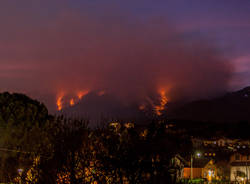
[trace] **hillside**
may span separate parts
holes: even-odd
[[[227,122],[233,122],[246,121],[250,121],[250,86],[243,89],[235,92],[228,93],[223,96],[212,99],[195,101],[190,103],[185,104],[178,108],[174,110],[172,110],[168,113],[168,117],[172,119],[190,120],[195,121],[204,121]]]

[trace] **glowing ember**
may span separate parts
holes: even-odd
[[[60,111],[61,110],[63,106],[63,102],[62,102],[64,95],[62,92],[57,98],[56,104],[57,106],[57,110]]]
[[[73,106],[75,103],[73,98],[71,99],[70,100],[70,106]]]
[[[90,92],[87,90],[83,91],[79,91],[77,94],[79,100],[81,100],[83,97],[84,96]]]
[[[159,116],[162,115],[162,111],[163,111],[168,101],[167,97],[166,96],[166,92],[163,90],[161,90],[159,94],[160,94],[160,99],[161,97],[160,104],[159,105],[155,105],[154,109],[156,114]]]

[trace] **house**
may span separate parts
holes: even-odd
[[[231,154],[230,161],[230,166],[231,164],[230,173],[230,180],[236,182],[240,182],[245,183],[245,182],[250,180],[250,154],[246,153],[236,153],[232,155]]]
[[[194,147],[209,147],[216,148],[214,147],[225,148],[232,147],[236,149],[243,148],[250,148],[250,141],[248,140],[230,139],[223,137],[213,137],[209,139],[206,139],[192,138],[192,142]]]
[[[185,167],[188,163],[185,159],[178,154],[177,154],[171,159],[169,169],[173,171],[175,176],[176,180],[177,181],[181,180],[184,176],[183,177],[184,173],[184,169]]]
[[[209,181],[211,181],[214,179],[218,179],[217,172],[217,168],[213,159],[203,158],[201,159],[194,159],[193,165],[192,167],[192,171],[193,179],[200,178],[205,178]],[[189,163],[188,167],[185,167],[184,169],[183,178],[187,179],[191,178],[191,167]]]
[[[226,145],[227,140],[226,140],[222,138],[220,139],[218,139],[217,142],[218,146],[223,147]]]
[[[218,179],[218,175],[217,166],[215,164],[214,160],[210,160],[203,168],[202,173],[203,178],[205,178],[209,181],[211,181],[215,179]]]

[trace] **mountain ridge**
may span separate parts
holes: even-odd
[[[211,99],[203,99],[195,101],[185,104],[178,108],[168,113],[169,118],[172,119],[190,120],[195,121],[204,121],[227,122],[233,122],[246,121],[250,121],[250,85],[240,90],[233,92],[226,93],[225,95]]]
[[[111,94],[107,94],[100,96],[94,93],[87,94],[79,103],[71,107],[67,107],[63,109],[58,113],[62,114],[66,114],[68,116],[83,117],[91,119],[99,120],[103,118],[110,119],[135,120],[136,119],[142,121],[155,118],[181,120],[203,122],[229,122],[250,121],[250,85],[240,90],[232,92],[229,92],[220,96],[208,99],[202,99],[190,102],[183,103],[181,102],[169,102],[166,107],[162,112],[162,116],[156,116],[153,112],[155,107],[151,107],[142,111],[138,109],[138,104],[125,105],[117,98]]]

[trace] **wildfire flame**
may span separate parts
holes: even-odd
[[[151,97],[146,97],[146,102],[153,107],[154,112],[156,115],[161,116],[163,112],[161,112],[165,109],[166,105],[168,102],[167,94],[167,90],[165,89],[161,89],[161,91],[160,89],[158,93],[159,95],[159,100],[157,104],[154,100],[155,99],[149,98]],[[143,103],[138,106],[139,110],[143,111],[144,110],[146,109],[147,105],[144,103]]]
[[[70,106],[76,105],[75,104],[74,99],[72,97],[70,100]]]
[[[164,90],[160,90],[159,94],[161,99],[160,98],[160,103],[159,105],[155,105],[154,108],[155,112],[158,116],[162,115],[162,111],[163,111],[168,101],[167,97],[166,96],[166,91]]]
[[[59,94],[56,101],[57,109],[58,111],[62,110],[63,107],[68,104],[68,105],[73,106],[75,105],[77,101],[81,100],[84,96],[88,94],[90,92],[87,90],[83,90],[78,92],[77,91],[76,95],[71,98],[69,99],[66,95],[66,98],[64,93],[59,93]],[[156,114],[157,115],[159,116],[162,115],[162,111],[164,110],[167,103],[168,103],[168,99],[166,96],[166,90],[160,90],[159,93],[160,98],[160,102],[157,106],[152,100],[153,99],[147,98],[147,99],[149,102],[153,107]],[[144,110],[146,107],[146,105],[145,104],[141,104],[139,107],[140,110]],[[100,91],[96,94],[99,96],[101,96],[105,94],[105,91]],[[67,101],[67,104],[64,103],[66,103],[65,100]]]
[[[87,90],[83,90],[85,91],[79,91],[77,94],[79,100],[81,100],[83,97],[84,96],[88,94],[90,92]]]
[[[63,107],[68,105],[71,106],[75,105],[77,101],[81,100],[83,97],[84,96],[90,92],[86,90],[81,90],[83,91],[80,91],[76,93],[74,94],[76,95],[72,95],[72,93],[68,94],[60,92],[57,96],[56,102],[57,108],[58,111],[62,110]],[[72,98],[67,98],[70,97]]]
[[[63,105],[63,100],[62,102],[64,95],[62,92],[57,98],[56,104],[57,106],[58,111],[60,111],[62,109]]]

